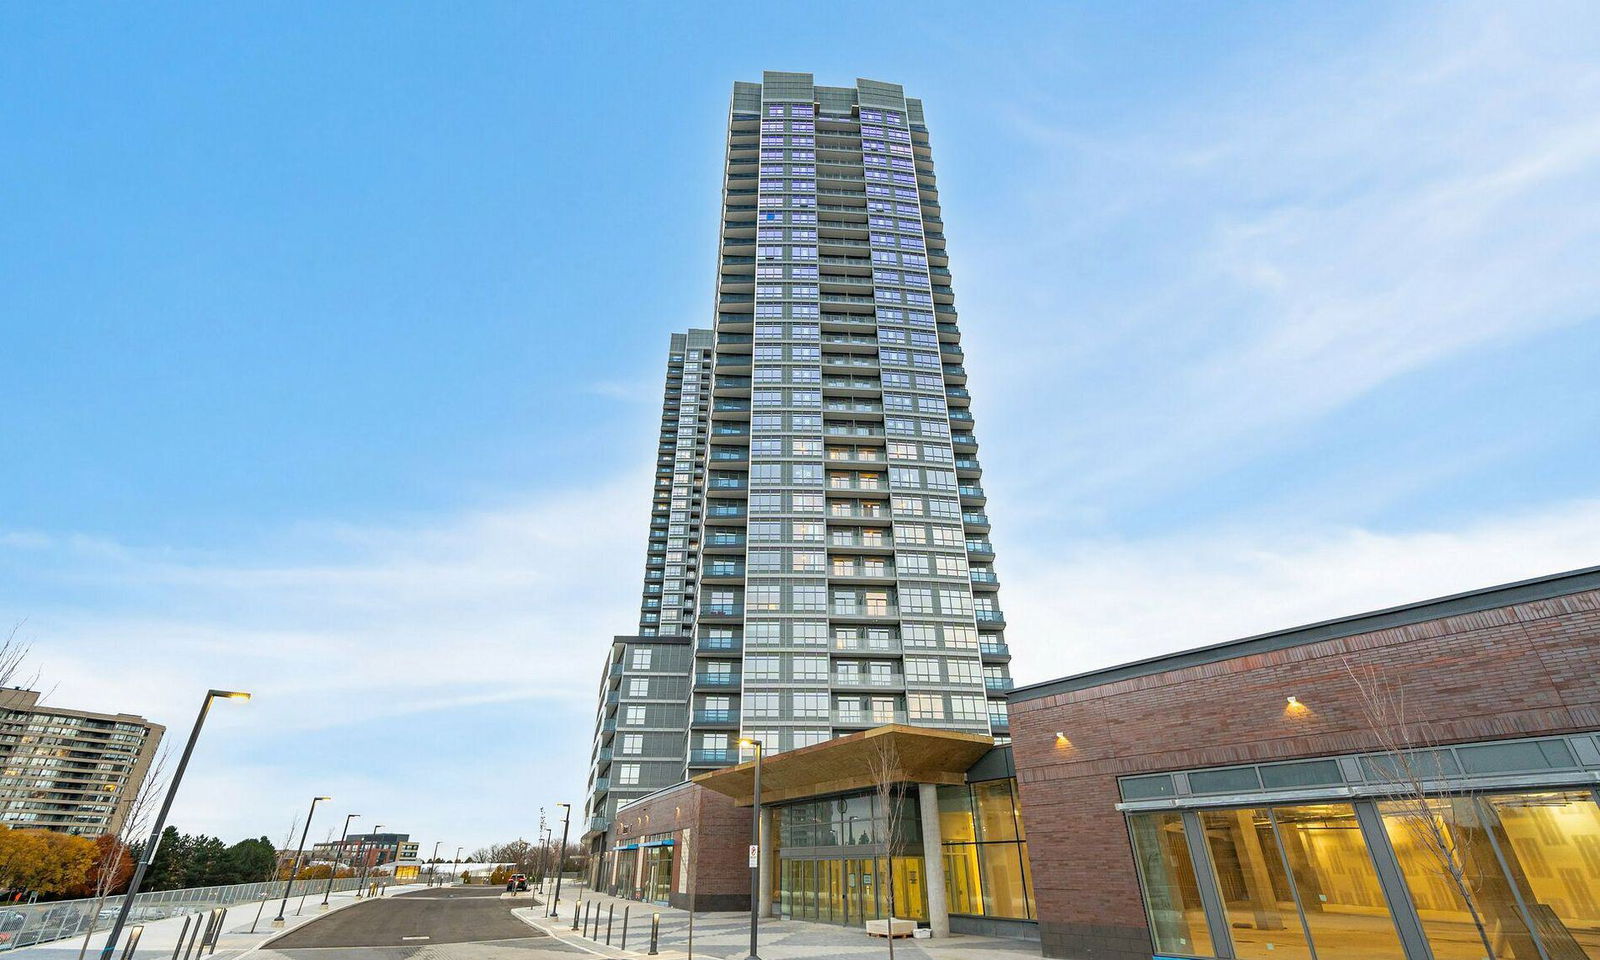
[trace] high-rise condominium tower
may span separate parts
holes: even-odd
[[[615,640],[603,682],[592,773],[591,826],[601,826],[619,802],[739,759],[738,738],[759,739],[770,754],[895,721],[1006,736],[1005,692],[1010,684],[989,529],[930,142],[920,101],[905,98],[899,85],[860,79],[854,87],[817,87],[809,74],[767,72],[762,83],[735,83],[729,119],[715,329],[673,335],[639,635]]]

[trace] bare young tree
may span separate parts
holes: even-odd
[[[142,784],[130,803],[122,828],[102,850],[100,858],[92,869],[95,880],[93,904],[89,910],[89,923],[77,960],[83,960],[105,902],[125,880],[118,880],[119,868],[124,858],[131,858],[133,840],[143,838],[150,828],[150,822],[156,810],[158,798],[164,794],[167,781],[166,767],[170,757],[170,745],[164,745],[151,762]]]
[[[879,735],[870,742],[865,764],[872,785],[876,809],[875,818],[883,834],[881,839],[887,864],[887,880],[886,885],[888,910],[887,939],[890,960],[894,959],[895,947],[894,923],[897,906],[895,892],[895,859],[899,850],[904,817],[904,807],[907,787],[901,758],[892,739],[886,735]]]
[[[1357,664],[1346,658],[1343,666],[1356,687],[1366,729],[1378,745],[1380,773],[1393,784],[1383,815],[1399,823],[1405,834],[1423,854],[1433,873],[1452,887],[1468,913],[1488,960],[1498,960],[1499,955],[1477,901],[1486,878],[1475,865],[1482,862],[1483,852],[1475,849],[1485,839],[1485,830],[1473,828],[1478,814],[1473,800],[1462,791],[1449,789],[1437,752],[1438,745],[1426,725],[1408,714],[1404,685],[1372,664]],[[1465,812],[1474,823],[1458,823],[1457,814]]]

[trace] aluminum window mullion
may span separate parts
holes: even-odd
[[[1278,826],[1275,809],[1268,807],[1269,823],[1293,901],[1296,907],[1298,917],[1309,951],[1311,960],[1318,960],[1317,948],[1310,929],[1308,919],[1300,896],[1294,871],[1287,857]]]
[[[1182,814],[1186,841],[1208,927],[1213,943],[1213,951],[1216,957],[1227,959],[1236,957],[1231,933],[1202,824],[1196,811],[1186,809]]]
[[[1356,802],[1352,805],[1375,868],[1390,916],[1395,925],[1408,960],[1433,960],[1433,954],[1381,817],[1375,803],[1369,800]]]
[[[1523,896],[1520,884],[1516,881],[1507,859],[1496,836],[1496,828],[1500,823],[1498,814],[1483,796],[1467,798],[1473,805],[1481,822],[1502,875],[1511,892],[1519,914],[1525,924],[1542,960],[1553,960],[1544,944]]]

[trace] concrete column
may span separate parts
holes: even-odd
[[[760,829],[760,857],[758,874],[760,890],[758,915],[764,918],[772,916],[772,879],[774,866],[776,815],[777,809],[766,805],[762,811]]]
[[[922,782],[917,786],[923,842],[924,870],[924,886],[926,893],[930,928],[933,937],[947,937],[950,931],[945,874],[942,849],[942,833],[938,814],[937,785]]]

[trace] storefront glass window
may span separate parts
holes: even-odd
[[[1547,953],[1552,958],[1600,960],[1600,808],[1587,792],[1552,792],[1484,797],[1499,821],[1495,837]]]
[[[1002,779],[958,787],[948,786],[938,788],[940,824],[944,855],[947,904],[951,913],[1029,920],[1035,917],[1026,845],[1018,841],[1022,835],[1013,779]]]
[[[1319,960],[1398,960],[1404,953],[1353,807],[1346,803],[1273,808],[1278,833]]]
[[[1206,957],[1214,954],[1194,868],[1185,836],[1182,815],[1177,812],[1135,814],[1128,819],[1156,953]]]
[[[1237,956],[1242,960],[1310,960],[1310,949],[1293,900],[1293,894],[1267,811],[1263,809],[1204,811],[1200,816]]]
[[[1496,859],[1483,809],[1475,797],[1451,797],[1445,798],[1392,800],[1379,803],[1379,809],[1435,960],[1541,960],[1509,885]]]

